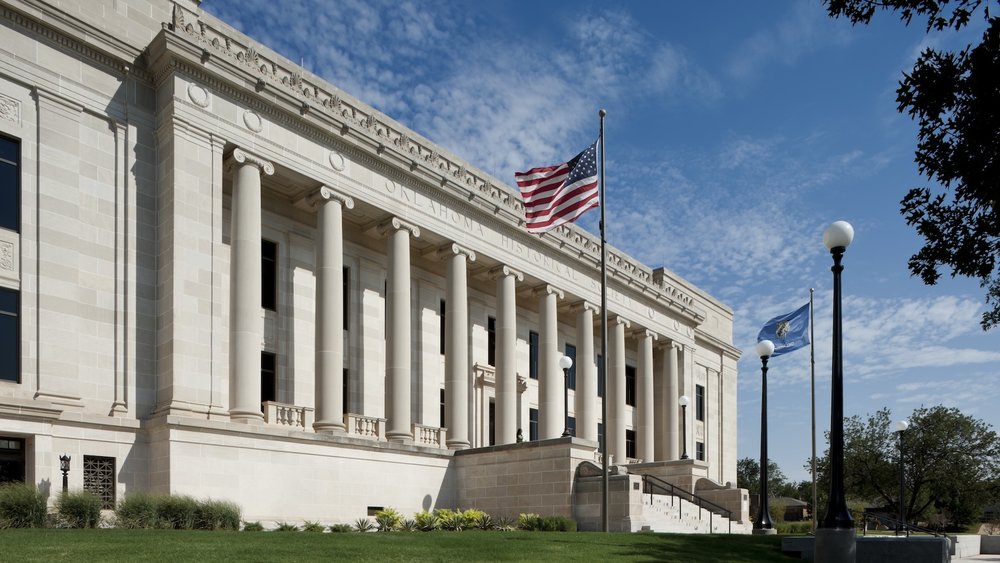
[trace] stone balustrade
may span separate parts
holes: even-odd
[[[446,428],[431,426],[427,426],[414,423],[413,428],[414,441],[416,445],[437,448],[446,448]]]
[[[385,428],[386,419],[361,415],[353,413],[346,413],[345,417],[348,436],[357,437],[378,441],[386,441]]]
[[[314,420],[314,409],[309,407],[303,407],[271,401],[263,402],[265,422],[270,425],[285,426],[312,432],[311,431]]]

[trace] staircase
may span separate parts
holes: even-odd
[[[646,531],[664,533],[751,533],[750,525],[732,520],[733,514],[723,508],[692,493],[687,492],[651,475],[643,475],[642,503],[629,512],[632,531]]]

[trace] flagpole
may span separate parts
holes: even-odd
[[[814,303],[813,299],[814,289],[810,287],[810,353],[811,375],[811,402],[812,424],[812,455],[811,459],[812,477],[812,523],[813,533],[816,533],[817,523],[817,484],[816,461],[816,430],[815,385],[814,322]]]
[[[600,124],[599,142],[600,146],[600,177],[599,192],[600,214],[601,258],[601,345],[603,366],[600,374],[604,384],[604,395],[602,399],[602,430],[600,438],[602,442],[602,489],[601,522],[603,532],[609,532],[608,506],[609,502],[609,484],[608,473],[609,469],[607,433],[608,423],[607,394],[608,396],[607,375],[608,354],[607,347],[607,299],[606,234],[605,221],[607,205],[605,195],[605,164],[604,119],[607,112],[603,108],[599,110]]]

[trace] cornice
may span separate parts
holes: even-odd
[[[720,339],[709,334],[696,330],[695,333],[695,342],[711,348],[716,349],[726,356],[734,360],[738,360],[742,354],[741,350],[732,345],[727,343]]]
[[[395,121],[265,48],[259,48],[250,40],[209,15],[196,13],[175,5],[173,17],[150,46],[150,65],[154,70],[154,82],[159,83],[175,71],[180,71],[274,118],[277,123],[344,151],[350,158],[404,184],[412,185],[415,180],[449,194],[483,214],[504,229],[524,227],[523,205],[514,190],[495,178],[473,167]],[[696,303],[695,298],[665,276],[656,277],[652,269],[613,248],[608,248],[609,281],[632,293],[647,297],[697,325],[705,320],[706,314]],[[531,246],[541,245],[592,267],[600,266],[600,241],[575,225],[566,224],[540,237],[525,234],[522,238]]]

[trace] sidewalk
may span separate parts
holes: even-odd
[[[959,558],[957,557],[951,559],[952,563],[966,563],[989,562],[1000,562],[1000,554],[985,554],[981,555],[977,555]]]

